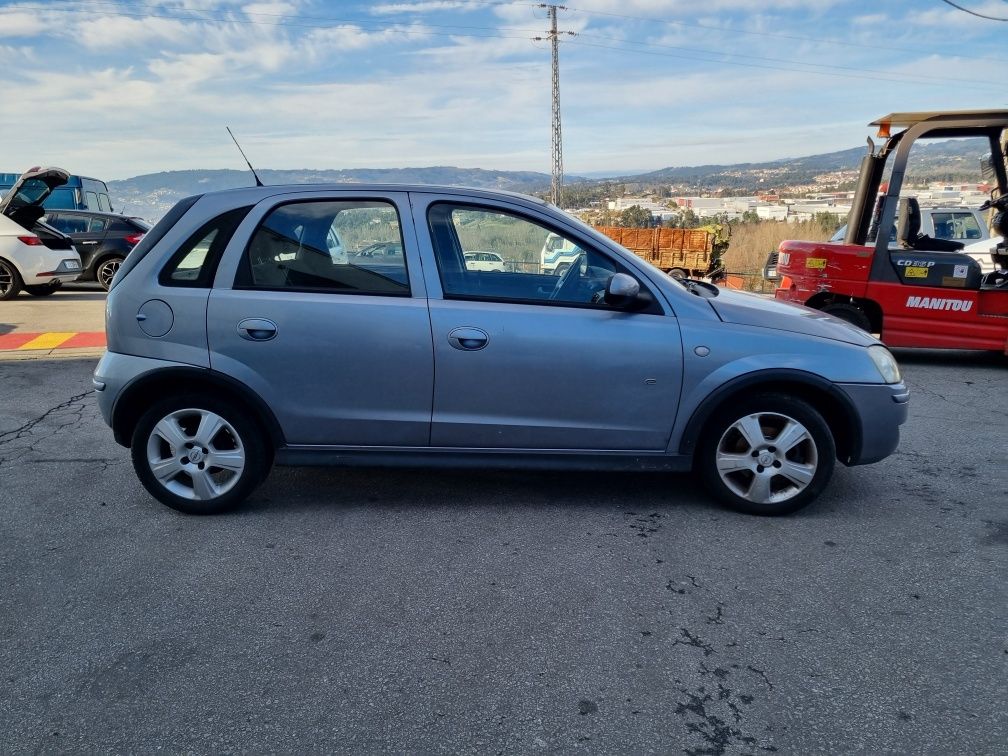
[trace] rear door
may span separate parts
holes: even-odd
[[[75,228],[81,229],[73,235],[74,242],[81,256],[83,265],[85,269],[89,268],[106,235],[108,226],[108,219],[100,216],[91,216],[84,214],[61,213],[60,217],[68,224],[72,223]]]
[[[254,207],[229,244],[209,300],[207,322],[211,367],[250,386],[273,410],[290,445],[428,446],[434,374],[430,322],[406,193],[303,192],[271,198]],[[372,244],[393,242],[405,250],[405,255],[374,257],[355,254]],[[338,251],[326,241],[334,236],[341,240]]]

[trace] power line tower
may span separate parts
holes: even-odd
[[[538,41],[549,39],[551,43],[552,59],[552,159],[551,200],[554,205],[560,206],[563,177],[562,138],[561,115],[559,97],[559,55],[558,50],[559,38],[561,34],[575,36],[575,32],[569,31],[558,32],[557,15],[557,10],[566,10],[566,6],[549,3],[540,3],[539,7],[548,9],[550,23],[550,29],[546,37],[533,37]]]

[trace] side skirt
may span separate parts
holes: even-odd
[[[665,453],[606,450],[592,452],[555,450],[481,449],[428,448],[346,447],[287,445],[278,449],[275,456],[275,464],[283,466],[417,467],[499,469],[652,471],[686,472],[692,468],[692,457],[685,455],[669,455]]]

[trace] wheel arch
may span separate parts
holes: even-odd
[[[244,384],[234,379],[215,372],[199,368],[176,367],[157,371],[139,376],[124,387],[117,398],[112,411],[111,424],[116,442],[123,446],[129,447],[137,423],[142,415],[153,402],[173,394],[192,393],[203,393],[235,404],[255,420],[274,450],[285,444],[281,426],[268,406],[257,394]]]
[[[837,303],[845,303],[852,304],[860,308],[869,319],[872,333],[882,333],[883,313],[881,306],[875,301],[871,299],[836,294],[828,291],[816,293],[803,304],[808,307],[820,310],[827,305]]]
[[[822,415],[834,437],[838,459],[845,464],[859,457],[862,443],[858,414],[851,399],[831,382],[817,375],[800,370],[770,369],[747,374],[729,381],[710,394],[693,412],[679,443],[679,453],[693,455],[709,420],[722,408],[738,397],[765,392],[784,393],[804,400]]]

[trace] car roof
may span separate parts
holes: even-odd
[[[373,183],[331,183],[327,184],[280,184],[219,190],[208,192],[201,196],[226,196],[232,194],[240,194],[244,197],[257,196],[264,198],[280,193],[326,191],[353,192],[403,192],[460,194],[491,199],[517,199],[543,206],[550,205],[546,201],[534,196],[512,191],[461,186],[417,184]]]

